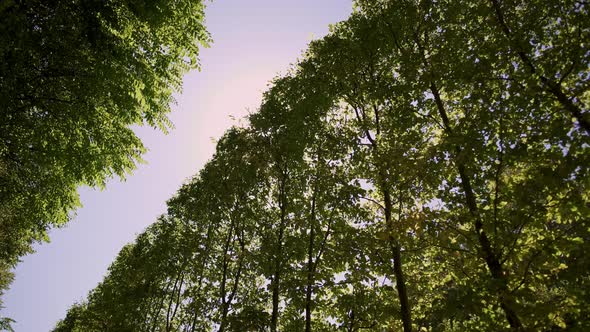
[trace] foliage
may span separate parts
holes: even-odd
[[[257,113],[250,115],[248,127],[230,129],[218,144],[216,154],[206,166],[169,201],[169,211],[117,257],[103,283],[92,292],[80,315],[76,305],[59,327],[68,325],[73,316],[80,330],[219,331],[545,331],[583,331],[589,328],[589,261],[584,255],[590,242],[588,96],[588,34],[590,30],[587,5],[578,2],[540,1],[532,3],[445,1],[358,1],[350,19],[333,26],[329,35],[312,43],[302,60],[286,75],[274,80]],[[154,241],[140,245],[145,237]]]
[[[31,244],[37,241],[46,241],[48,229],[66,224],[79,203],[77,188],[82,185],[102,187],[113,176],[123,177],[136,167],[145,148],[130,126],[147,124],[165,131],[171,126],[167,118],[173,93],[181,88],[182,76],[187,70],[198,67],[197,57],[200,46],[207,46],[209,37],[203,25],[203,3],[199,1],[71,1],[7,0],[0,3],[0,100],[2,107],[0,114],[0,248],[1,284],[6,285],[5,272],[16,264],[20,257],[32,251]]]

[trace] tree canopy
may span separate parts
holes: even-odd
[[[47,240],[47,230],[67,223],[79,202],[77,190],[82,185],[102,187],[113,176],[123,177],[136,167],[145,148],[130,126],[146,124],[167,132],[171,125],[167,118],[173,93],[180,90],[184,72],[197,67],[199,47],[208,45],[209,36],[204,27],[203,1],[128,1],[76,0],[72,1],[8,0],[0,4],[0,100],[1,104],[0,123],[0,289],[4,289],[10,278],[9,271],[23,255],[32,252],[32,242]]]
[[[586,331],[590,326],[590,262],[584,254],[590,249],[589,145],[590,21],[588,4],[576,1],[382,1],[357,1],[351,18],[333,26],[329,35],[311,43],[303,58],[287,74],[274,80],[257,111],[243,128],[231,128],[219,141],[212,160],[168,202],[168,212],[120,252],[105,278],[82,303],[75,304],[54,331],[445,331]]]

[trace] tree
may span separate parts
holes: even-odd
[[[162,232],[154,243],[174,243],[163,257],[190,257],[185,291],[178,298],[181,330],[318,331],[402,330],[431,331],[583,331],[588,329],[590,265],[583,253],[589,249],[589,161],[587,128],[588,65],[586,5],[576,2],[541,2],[510,7],[507,3],[454,1],[359,1],[351,18],[332,27],[329,35],[311,44],[303,59],[284,76],[274,80],[264,97],[259,111],[251,115],[246,128],[232,128],[220,141],[213,160],[169,202],[168,220],[181,233],[192,234],[175,243]],[[120,284],[103,303],[131,303],[126,311],[142,310]],[[177,281],[177,270],[158,266],[163,281]],[[169,330],[168,317],[153,315],[155,330]],[[70,324],[79,309],[73,308],[62,324]],[[117,264],[133,266],[123,251]],[[92,308],[101,298],[90,296],[87,307]],[[117,278],[113,271],[104,282]],[[159,299],[160,291],[149,295]],[[540,12],[539,19],[528,16]]]
[[[81,185],[102,187],[113,176],[123,177],[137,166],[145,149],[129,126],[147,124],[165,132],[172,126],[167,119],[173,92],[181,89],[182,75],[188,70],[198,67],[197,57],[200,46],[207,46],[209,37],[203,25],[203,2],[197,1],[55,1],[50,4],[43,1],[11,1],[0,5],[0,100],[2,104],[0,115],[0,260],[2,266],[13,267],[21,256],[32,251],[31,242],[47,240],[48,228],[64,226],[79,203],[77,189]]]

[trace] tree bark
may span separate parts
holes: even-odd
[[[478,237],[478,241],[481,247],[484,259],[492,277],[497,283],[499,294],[500,305],[511,327],[518,330],[523,328],[521,321],[516,312],[514,299],[510,294],[508,287],[508,281],[503,270],[503,266],[493,248],[486,233],[483,229],[483,223],[479,214],[476,200],[466,168],[464,160],[458,157],[462,151],[460,146],[455,146],[455,161],[461,180],[461,185],[465,195],[466,206],[475,222],[474,224]],[[438,89],[434,82],[431,82],[430,88],[435,100],[439,114],[443,122],[445,130],[448,134],[452,134],[453,131]]]
[[[180,295],[184,281],[185,274],[184,273],[184,263],[180,273],[180,280],[177,287],[173,288],[172,292],[167,311],[166,320],[166,330],[167,332],[171,331],[172,327],[172,322],[176,314],[179,304]],[[174,309],[172,309],[172,304],[174,304]]]
[[[233,236],[233,222],[232,222],[228,231],[227,237],[224,246],[222,265],[222,279],[220,285],[220,292],[219,296],[221,300],[221,309],[222,313],[220,321],[220,326],[218,332],[224,332],[226,324],[227,311],[226,294],[226,287],[229,261],[228,257],[230,244]]]
[[[279,308],[280,288],[280,284],[282,268],[283,254],[283,243],[284,231],[286,220],[286,187],[287,175],[285,171],[281,171],[281,177],[279,187],[279,197],[280,219],[279,227],[277,237],[277,249],[275,259],[275,265],[274,274],[272,280],[272,309],[270,327],[271,332],[276,332],[278,325]]]
[[[271,332],[277,332],[279,309],[280,283],[282,263],[281,265],[282,253],[282,240],[284,233],[282,227],[279,230],[278,237],[279,241],[277,249],[277,256],[278,256],[275,260],[275,269],[272,281],[272,301],[271,328]]]
[[[202,288],[204,279],[205,279],[203,273],[204,273],[207,262],[210,257],[208,254],[211,246],[211,240],[213,236],[214,231],[214,227],[213,223],[210,223],[207,230],[206,243],[205,248],[203,251],[204,256],[201,262],[200,267],[198,274],[199,276],[199,280],[196,294],[192,294],[192,298],[193,304],[200,296],[200,292]],[[194,310],[189,331],[194,332],[195,327],[198,316],[198,312],[195,306]]]
[[[171,283],[172,282],[168,282],[165,289],[164,293],[161,298],[157,308],[153,313],[152,316],[153,321],[152,324],[151,332],[153,332],[156,330],[158,321],[157,317],[162,309],[167,296],[166,295],[170,287]],[[174,287],[176,287],[176,285],[179,279],[179,275],[177,275],[174,282]]]
[[[243,255],[241,255],[238,261],[238,265],[237,270],[235,274],[231,291],[229,295],[226,300],[224,293],[222,313],[222,326],[220,326],[220,332],[225,330],[225,328],[227,325],[227,316],[229,312],[230,307],[236,294],[238,289],[242,271],[243,265]],[[239,239],[240,245],[240,253],[244,253],[245,243],[243,239]]]
[[[397,239],[393,236],[394,232],[392,220],[392,203],[391,194],[388,188],[388,178],[383,164],[377,164],[376,166],[379,171],[378,177],[380,189],[384,197],[384,213],[386,230],[388,231],[388,240],[394,263],[393,267],[397,293],[400,304],[400,310],[404,332],[412,332],[412,327],[411,310],[408,297],[401,256],[401,249]],[[377,137],[372,137],[368,129],[364,127],[365,135],[369,141],[374,156],[379,156],[379,151],[377,141]],[[361,122],[366,119],[365,110],[354,108],[357,119]],[[373,108],[375,115],[375,119],[379,118],[377,108]],[[380,128],[377,128],[377,132],[380,133]]]
[[[393,265],[397,292],[400,303],[401,314],[404,332],[412,332],[412,326],[411,311],[409,303],[405,278],[403,270],[400,245],[393,235],[394,230],[392,226],[392,204],[391,195],[388,189],[383,189],[384,201],[385,204],[384,211],[387,228],[389,235],[389,242],[394,262],[394,267]]]
[[[312,297],[314,278],[314,268],[313,255],[315,235],[316,204],[317,184],[316,182],[312,198],[312,204],[309,223],[310,223],[310,230],[308,246],[307,278],[306,294],[305,313],[305,332],[311,332],[311,315]]]

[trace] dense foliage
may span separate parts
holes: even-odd
[[[31,252],[33,242],[46,240],[48,228],[64,225],[79,204],[77,189],[80,185],[101,186],[112,176],[124,176],[135,167],[145,149],[129,126],[147,124],[165,131],[170,125],[167,119],[173,92],[180,90],[183,73],[198,66],[197,59],[199,47],[210,40],[203,26],[203,5],[201,1],[73,0],[46,1],[36,0],[7,0],[0,3],[0,146],[0,291],[4,289],[11,277],[9,271],[24,254]]]
[[[358,0],[356,12],[346,21],[335,25],[328,36],[312,43],[305,57],[287,75],[276,79],[264,96],[260,110],[249,118],[249,126],[230,129],[219,142],[213,159],[168,202],[168,213],[122,250],[103,281],[90,294],[87,301],[74,305],[54,331],[483,331],[586,331],[590,326],[590,262],[584,253],[590,250],[589,144],[590,22],[588,3],[573,1],[369,1]]]

